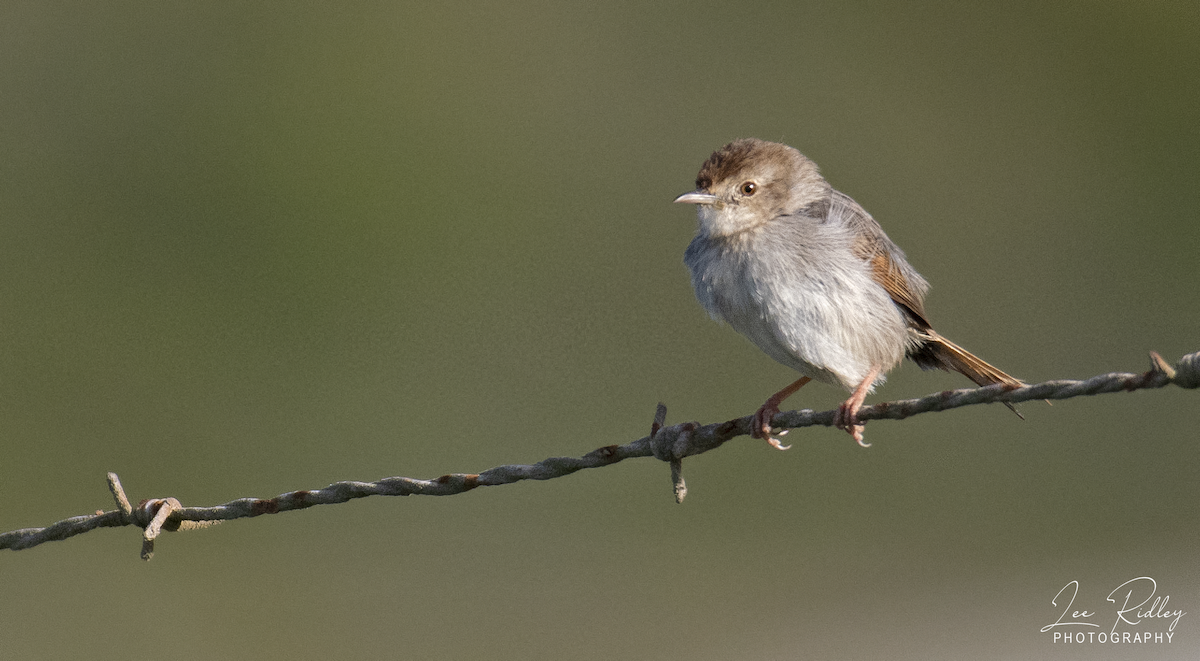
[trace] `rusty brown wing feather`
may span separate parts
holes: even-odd
[[[925,316],[922,298],[909,284],[904,274],[891,258],[885,246],[872,242],[861,247],[865,250],[874,247],[879,248],[868,257],[872,272],[872,279],[881,285],[893,300],[905,313],[917,341],[908,351],[908,357],[924,369],[939,369],[959,372],[981,387],[999,383],[1014,387],[1021,387],[1024,383],[983,360],[934,331]],[[1006,403],[1007,407],[1023,419],[1021,415],[1012,404]]]
[[[875,245],[879,249],[870,256],[869,261],[872,268],[872,279],[881,285],[896,304],[900,306],[905,312],[911,325],[917,330],[930,330],[930,325],[925,316],[922,297],[909,284],[907,279],[903,273],[896,265],[884,247]]]

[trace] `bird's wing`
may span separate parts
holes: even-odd
[[[905,261],[904,254],[886,235],[876,221],[852,199],[834,190],[829,219],[843,224],[854,229],[857,238],[853,248],[856,255],[870,265],[872,279],[884,288],[894,302],[904,310],[916,328],[922,330],[931,328],[922,305],[929,284]]]
[[[932,327],[925,316],[921,294],[913,289],[908,280],[887,251],[883,250],[873,254],[868,258],[871,268],[871,276],[873,280],[882,286],[894,302],[904,310],[918,329],[925,330]]]

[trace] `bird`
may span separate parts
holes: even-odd
[[[865,448],[863,423],[856,417],[865,399],[906,356],[922,368],[959,372],[981,387],[999,383],[1015,388],[1025,384],[935,332],[928,319],[923,302],[930,285],[908,262],[904,252],[888,238],[879,223],[849,196],[836,190],[821,175],[816,164],[789,145],[745,137],[726,144],[703,162],[693,189],[673,201],[697,206],[698,229],[684,256],[697,299],[714,319],[727,323],[774,360],[797,371],[801,377],[769,397],[753,416],[751,435],[785,451],[788,447],[772,434],[771,422],[783,401],[812,380],[842,387],[852,394],[836,410],[834,424]]]

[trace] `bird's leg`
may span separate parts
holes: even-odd
[[[757,410],[753,417],[751,434],[753,438],[760,438],[766,440],[774,447],[781,450],[788,450],[791,446],[783,446],[780,440],[771,436],[771,420],[775,414],[779,413],[779,405],[787,398],[811,380],[809,377],[802,377],[773,395]],[[784,431],[779,434],[784,435],[788,432]]]
[[[868,374],[855,390],[849,399],[840,405],[834,419],[834,423],[836,427],[850,434],[861,447],[869,447],[870,443],[865,443],[863,439],[864,424],[858,424],[857,413],[864,401],[868,391],[881,371],[878,365],[872,367]]]

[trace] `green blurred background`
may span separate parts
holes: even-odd
[[[394,474],[425,478],[571,454],[644,436],[658,400],[669,404],[669,421],[718,421],[746,414],[795,376],[699,309],[680,258],[694,230],[694,210],[671,204],[712,150],[741,135],[789,142],[818,162],[833,185],[866,206],[934,286],[927,306],[939,331],[1027,381],[1145,370],[1151,348],[1173,361],[1200,348],[1200,6],[1194,2],[965,5],[958,3],[691,3],[17,3],[0,9],[0,531],[38,525],[112,506],[103,473],[117,471],[133,499],[170,495],[194,506]],[[787,454],[746,438],[686,462],[689,500],[674,504],[666,465],[648,458],[552,481],[478,490],[452,498],[369,499],[163,537],[153,562],[140,562],[135,529],[106,530],[0,557],[0,646],[7,658],[174,659],[453,656],[538,659],[1051,658],[1195,658],[1200,651],[1200,451],[1200,393],[1175,388],[1024,406],[1025,423],[995,405],[868,425],[869,450],[828,428],[794,431]],[[1115,618],[1107,593],[1136,576],[1152,576],[1184,615],[1170,644],[1057,646],[1039,629],[1060,615],[1050,600],[1071,579],[1104,631]],[[870,401],[912,397],[969,383],[905,364]],[[845,393],[812,385],[788,404],[831,408]]]

